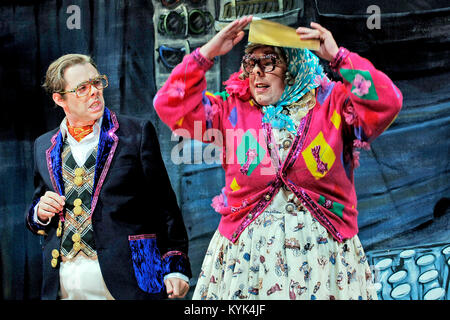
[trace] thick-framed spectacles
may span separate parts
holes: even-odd
[[[242,59],[242,65],[245,72],[249,74],[252,73],[255,66],[258,65],[261,70],[265,73],[274,71],[277,65],[281,63],[281,61],[276,54],[268,54],[258,57],[251,54],[245,54]]]
[[[61,94],[70,93],[75,93],[77,97],[82,97],[90,94],[91,90],[91,87],[94,86],[97,90],[101,90],[105,89],[108,85],[108,79],[106,75],[100,75],[96,77],[87,81],[81,83],[75,88],[71,90],[56,92]]]

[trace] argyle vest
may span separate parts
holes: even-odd
[[[64,183],[66,201],[65,212],[60,252],[62,256],[68,259],[74,258],[78,253],[82,252],[88,257],[96,259],[97,255],[94,239],[93,228],[90,217],[91,215],[91,202],[92,198],[95,169],[97,150],[97,146],[89,155],[83,166],[79,167],[76,162],[72,154],[69,144],[65,142],[63,147],[62,158],[62,175]]]

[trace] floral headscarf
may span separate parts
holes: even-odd
[[[288,106],[295,102],[299,101],[306,93],[320,85],[320,81],[316,80],[326,77],[317,57],[308,49],[283,48],[287,58],[288,64],[287,69],[291,76],[294,77],[294,84],[291,86],[287,84],[278,102],[273,105],[263,107],[264,116],[262,122],[271,124],[275,128],[284,128],[293,133],[296,133],[296,128],[294,122],[289,116],[282,113],[283,106]]]
[[[287,58],[288,62],[287,70],[295,79],[294,85],[290,86],[286,85],[285,89],[279,101],[274,105],[281,106],[289,105],[300,100],[303,95],[313,89],[319,86],[320,82],[317,81],[318,77],[321,78],[326,77],[322,67],[319,63],[319,59],[311,51],[307,49],[287,48],[283,48]]]

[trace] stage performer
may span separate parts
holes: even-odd
[[[150,121],[117,114],[105,107],[103,91],[108,85],[107,77],[100,74],[94,62],[89,56],[78,54],[67,54],[52,62],[47,71],[44,86],[56,104],[64,110],[65,116],[59,127],[37,138],[34,145],[34,179],[35,189],[31,206],[26,215],[26,225],[34,233],[43,235],[43,270],[42,299],[73,299],[78,300],[183,298],[189,290],[190,264],[187,256],[188,242],[185,226],[162,159],[156,132]]]
[[[174,68],[169,78],[154,98],[154,106],[161,119],[172,129],[179,133],[188,132],[190,137],[203,137],[204,142],[212,142],[223,147],[223,167],[225,171],[225,185],[220,195],[214,198],[212,205],[222,218],[207,250],[195,290],[193,299],[377,299],[371,272],[357,233],[357,199],[355,191],[353,171],[358,164],[358,148],[366,147],[389,126],[401,109],[402,94],[388,77],[359,55],[337,45],[330,31],[316,23],[295,29],[299,38],[305,40],[318,39],[321,47],[313,54],[309,49],[297,49],[252,43],[246,47],[240,71],[232,75],[225,83],[225,92],[214,94],[208,92],[205,74],[214,64],[214,58],[228,53],[244,36],[243,28],[251,22],[252,16],[239,19],[229,24],[204,45],[185,57],[182,63]],[[317,56],[329,61],[331,68],[342,76],[342,82],[331,81],[324,72]],[[203,134],[193,133],[196,120],[202,123]]]

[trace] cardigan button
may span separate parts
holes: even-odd
[[[270,194],[266,194],[265,199],[265,200],[269,201],[271,199],[271,195]]]
[[[283,141],[283,147],[284,149],[288,149],[292,144],[292,140],[288,139],[287,139]]]
[[[287,212],[291,212],[290,213],[294,211],[295,208],[293,204],[289,203],[291,204],[287,204],[285,208]]]
[[[253,217],[253,216],[254,215],[250,214],[246,217],[251,220]]]

